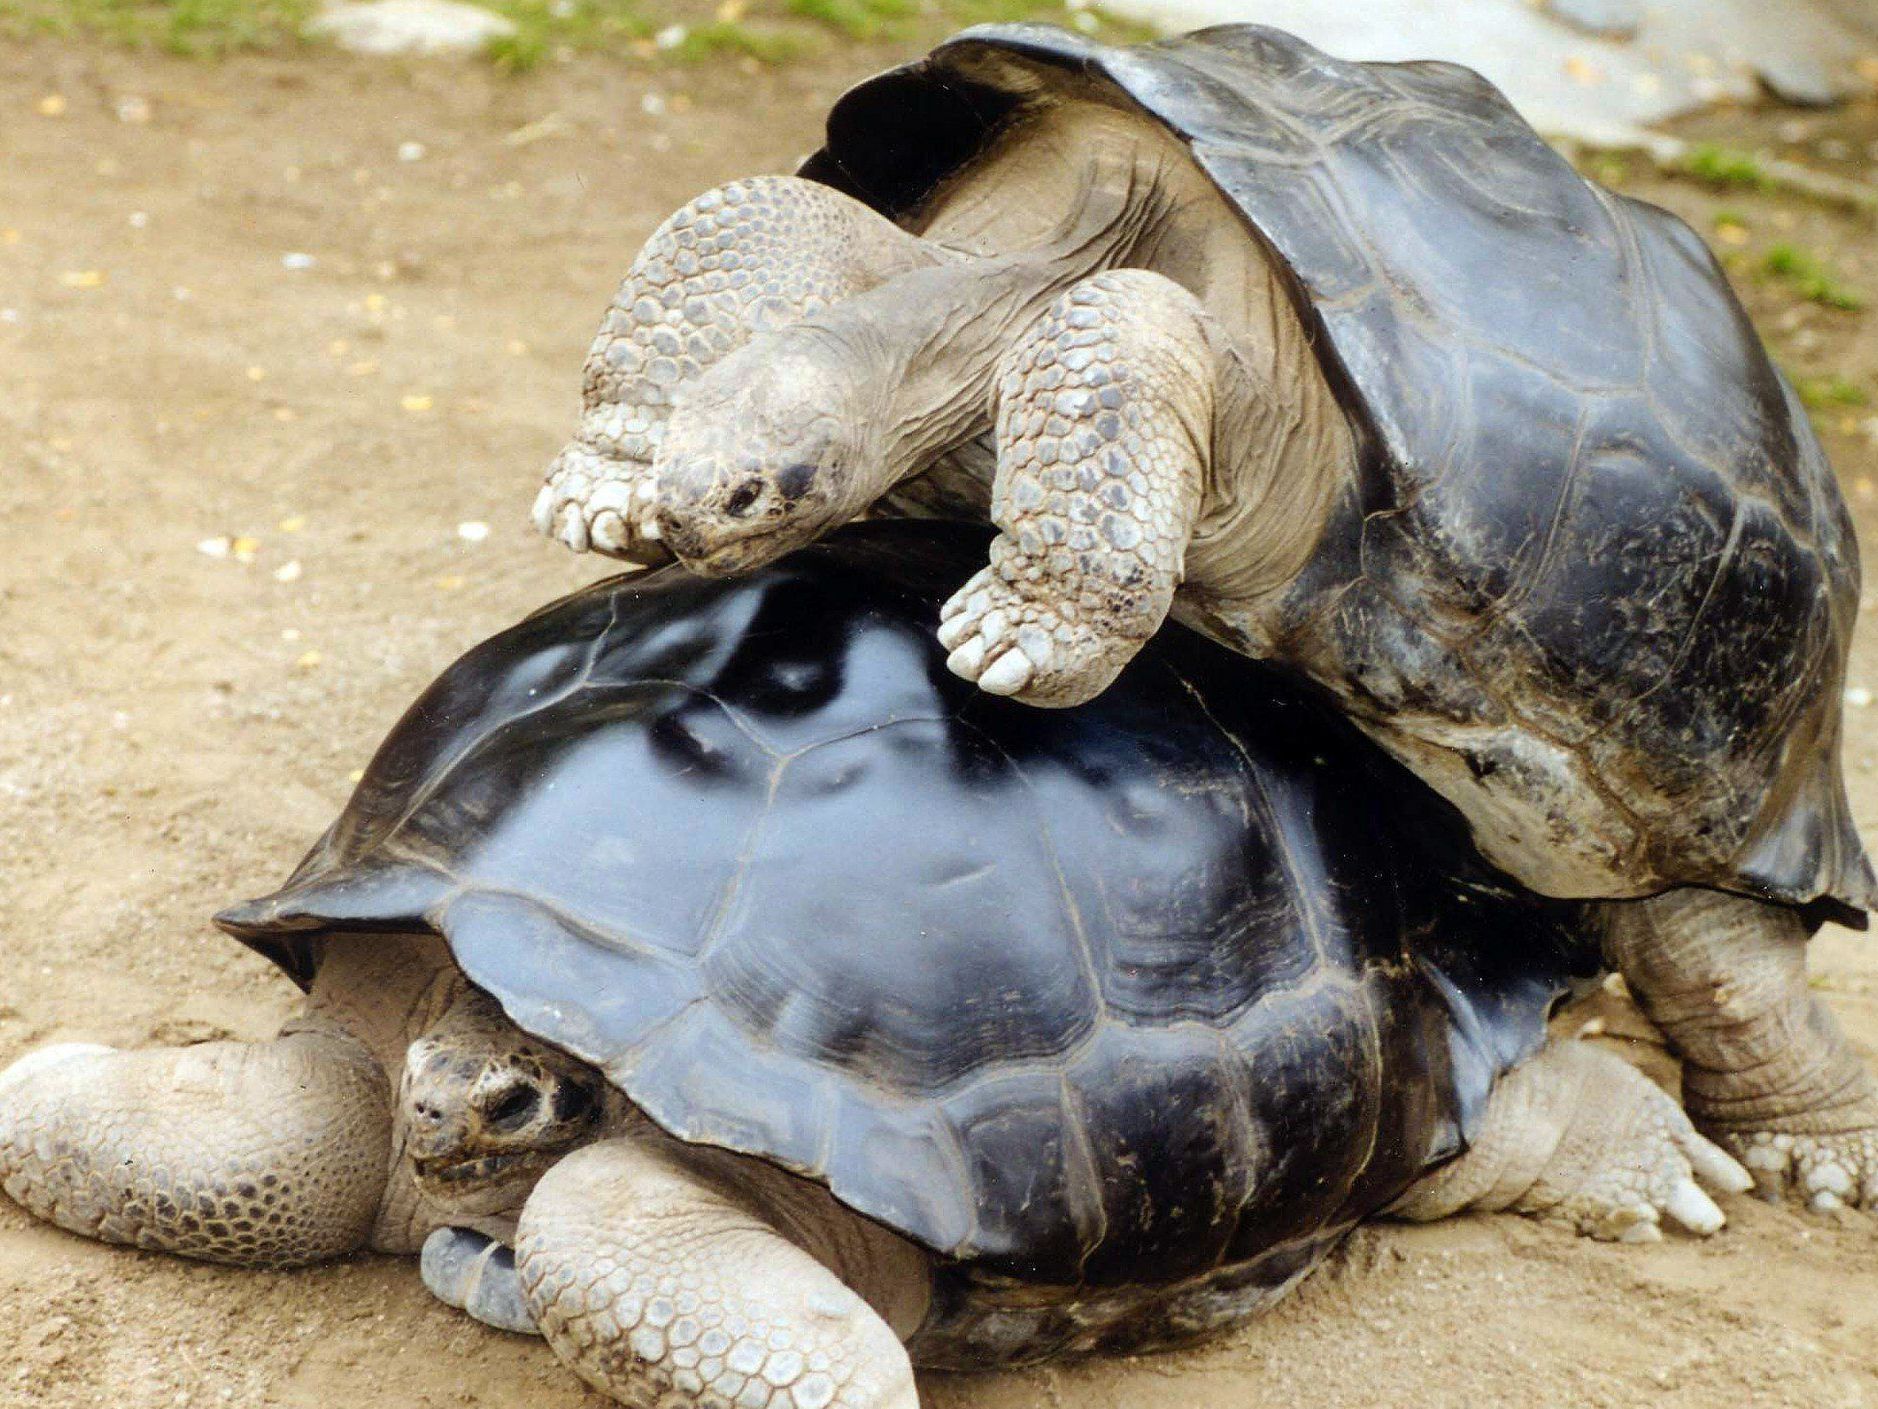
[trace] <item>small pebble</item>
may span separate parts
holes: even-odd
[[[1845,690],[1844,697],[1846,704],[1856,708],[1862,708],[1869,707],[1873,701],[1873,692],[1867,687],[1850,687]]]
[[[299,580],[303,574],[303,564],[296,559],[285,563],[275,570],[273,574],[274,580],[283,584],[291,583]]]
[[[237,536],[230,542],[230,552],[236,561],[243,563],[251,563],[256,556],[261,545],[259,540],[250,536]]]
[[[149,223],[149,217],[147,212],[135,211],[128,216],[128,224],[135,229],[146,229]]]
[[[63,115],[66,111],[68,106],[67,101],[62,94],[52,93],[40,98],[36,105],[36,110],[40,115],[48,117],[57,117]]]
[[[640,104],[643,113],[652,116],[661,116],[667,111],[667,104],[664,96],[656,92],[648,92],[642,96]]]
[[[105,285],[108,276],[102,270],[70,270],[62,272],[59,277],[60,284],[65,287],[75,289],[95,289]]]
[[[657,31],[653,37],[653,42],[658,49],[665,50],[675,49],[684,43],[688,35],[688,29],[682,24],[671,24]]]
[[[124,95],[117,99],[114,110],[118,120],[127,124],[140,125],[150,123],[152,116],[152,107],[148,100],[138,95]]]
[[[213,559],[222,560],[229,556],[232,544],[230,537],[224,535],[200,540],[196,546],[198,552]]]
[[[306,517],[302,515],[293,515],[280,519],[277,525],[278,530],[283,533],[296,533],[301,531],[306,527],[307,521]]]
[[[400,400],[400,407],[408,413],[417,414],[426,413],[433,408],[433,398],[427,394],[412,393],[404,395]]]
[[[290,252],[282,255],[280,262],[283,268],[292,271],[301,271],[313,268],[317,262],[316,257],[308,253],[300,252]]]
[[[489,537],[490,529],[487,523],[480,521],[462,521],[456,527],[457,536],[464,541],[472,543],[481,543]]]
[[[300,670],[312,670],[320,665],[323,658],[321,653],[317,650],[309,650],[302,653],[294,662],[294,668]]]
[[[404,141],[399,146],[397,150],[398,161],[406,163],[415,163],[423,160],[427,154],[427,149],[423,143],[416,141]]]

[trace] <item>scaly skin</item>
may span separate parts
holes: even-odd
[[[12,1067],[0,1081],[0,1187],[31,1213],[83,1236],[217,1262],[273,1267],[298,1266],[362,1248],[373,1229],[385,1187],[391,1135],[390,1092],[382,1068],[362,1043],[336,1027],[296,1033],[271,1044],[213,1043],[178,1050],[130,1051],[77,1047],[49,1049]]]
[[[910,1301],[917,1324],[924,1257],[880,1230],[868,1241],[863,1220],[847,1213],[849,1256],[823,1261],[783,1231],[785,1224],[759,1195],[704,1176],[649,1141],[605,1140],[568,1156],[543,1180],[521,1215],[515,1262],[529,1309],[552,1347],[587,1383],[625,1404],[719,1409],[918,1409],[911,1364],[895,1328],[849,1284],[897,1282],[884,1301]],[[843,1245],[820,1239],[824,1256]]]
[[[1698,1133],[1672,1099],[1621,1058],[1581,1043],[1555,1040],[1533,1058],[1500,1080],[1469,1152],[1419,1182],[1390,1212],[1412,1221],[1428,1221],[1467,1211],[1512,1211],[1566,1224],[1600,1240],[1646,1241],[1658,1238],[1665,1216],[1696,1235],[1708,1236],[1723,1226],[1724,1216],[1700,1184],[1734,1194],[1753,1186],[1748,1172]]]
[[[351,940],[328,955],[303,1013],[271,1043],[224,1042],[139,1052],[70,1044],[30,1054],[0,1074],[0,1188],[32,1213],[85,1236],[212,1261],[267,1267],[297,1266],[364,1248],[414,1254],[434,1228],[458,1223],[506,1234],[537,1176],[559,1152],[595,1133],[603,1114],[591,1095],[605,1086],[596,1074],[519,1032],[457,972],[440,940],[401,936]]]
[[[942,257],[860,203],[819,184],[788,177],[757,177],[731,183],[698,197],[663,223],[639,254],[613,300],[585,363],[582,418],[577,435],[555,460],[534,507],[535,524],[573,549],[655,564],[671,556],[661,543],[651,471],[678,388],[762,331],[780,327],[907,270]]]
[[[1645,901],[1609,903],[1601,907],[1606,957],[1622,971],[1640,1004],[1683,1056],[1683,1098],[1694,1121],[1752,1170],[1764,1195],[1791,1194],[1820,1211],[1855,1205],[1878,1212],[1878,1085],[1806,980],[1805,953],[1808,936],[1800,915],[1788,909],[1709,891],[1683,890]]]
[[[991,546],[991,562],[943,607],[940,639],[950,652],[949,669],[989,691],[1052,707],[1078,704],[1102,692],[1165,620],[1183,575],[1186,546],[1200,508],[1219,360],[1212,356],[1197,299],[1170,281],[1146,270],[1099,273],[1069,289],[1014,343],[1000,367],[997,420],[999,459],[991,516],[1002,532]]]

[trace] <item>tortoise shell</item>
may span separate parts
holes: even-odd
[[[1100,700],[1077,710],[1041,712],[985,695],[948,673],[934,635],[939,603],[987,540],[972,526],[858,524],[743,581],[700,581],[674,569],[598,583],[491,639],[447,670],[388,735],[343,814],[279,892],[219,915],[222,926],[308,984],[326,945],[389,931],[442,933],[464,971],[529,1032],[591,1062],[672,1135],[761,1157],[828,1185],[844,1202],[954,1261],[954,1271],[1076,1287],[1166,1282],[1269,1257],[1271,1278],[1286,1280],[1334,1237],[1460,1148],[1496,1076],[1535,1048],[1569,969],[1587,962],[1569,928],[1573,909],[1510,889],[1477,860],[1453,812],[1348,725],[1277,677],[1178,628],[1163,634]]]
[[[1276,261],[1361,444],[1358,478],[1287,597],[1274,654],[1328,688],[1355,719],[1466,813],[1486,854],[1532,887],[1555,895],[1632,895],[1692,883],[1841,912],[1868,908],[1878,892],[1847,804],[1838,758],[1843,669],[1860,586],[1853,529],[1829,466],[1792,388],[1772,364],[1708,249],[1680,219],[1582,180],[1482,77],[1449,63],[1343,63],[1276,29],[1230,25],[1143,47],[1111,48],[1055,28],[1010,24],[965,31],[922,60],[863,83],[832,109],[826,145],[803,169],[917,230],[954,174],[1034,105],[1075,99],[1122,107],[1170,128]],[[1233,645],[1230,627],[1201,613],[1193,621]]]

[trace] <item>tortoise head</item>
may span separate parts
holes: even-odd
[[[401,1143],[420,1189],[429,1197],[461,1212],[502,1212],[518,1207],[538,1178],[565,1152],[596,1137],[606,1116],[608,1085],[599,1071],[523,1033],[487,994],[468,987],[435,1024],[408,1046],[400,1087],[398,1121]]]
[[[804,328],[766,339],[761,350],[746,346],[687,386],[668,425],[655,469],[661,539],[691,570],[714,576],[734,575],[761,567],[859,514],[879,491],[868,474],[881,408],[872,407],[868,379],[852,373],[855,353],[820,329]]]

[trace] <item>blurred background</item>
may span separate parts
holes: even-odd
[[[1870,543],[1878,510],[1878,3],[1868,0],[1072,0],[339,0],[0,0],[0,1063],[50,1039],[139,1043],[270,1034],[295,1001],[279,977],[205,925],[215,907],[271,888],[332,818],[374,745],[421,686],[470,643],[607,568],[534,538],[525,515],[549,459],[572,426],[586,342],[633,252],[668,211],[730,176],[788,169],[817,143],[821,114],[848,84],[972,22],[1037,18],[1120,43],[1189,25],[1248,19],[1283,25],[1348,58],[1451,58],[1482,69],[1595,180],[1678,211],[1712,246],[1815,419]],[[1726,1237],[1640,1249],[1595,1246],[1511,1218],[1362,1231],[1343,1258],[1267,1321],[1194,1354],[930,1384],[939,1409],[1626,1405],[1878,1406],[1878,1228],[1736,1201]],[[0,1406],[596,1406],[538,1344],[492,1333],[429,1301],[410,1266],[372,1259],[281,1278],[144,1257],[63,1237],[0,1200]],[[1815,944],[1816,979],[1869,1057],[1878,1051],[1878,949],[1832,930]],[[1878,656],[1862,623],[1847,695],[1847,766],[1862,824],[1878,824]]]

